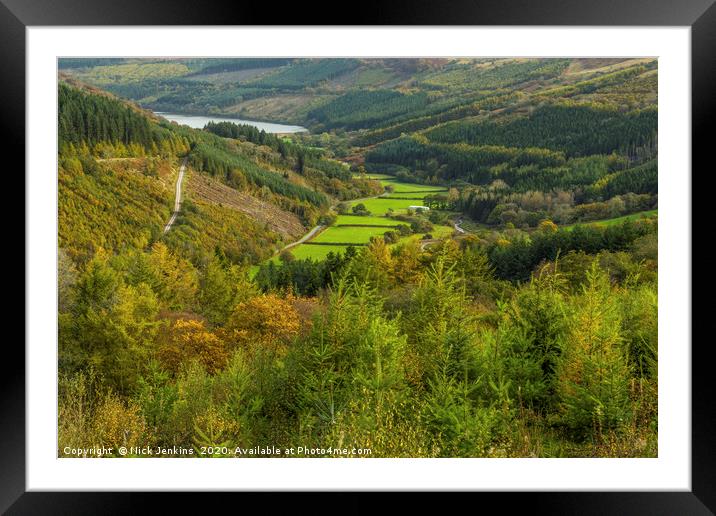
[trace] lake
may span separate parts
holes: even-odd
[[[232,122],[232,123],[249,125],[253,126],[268,133],[288,133],[307,132],[307,129],[301,126],[279,124],[275,123],[263,122],[231,118],[208,116],[201,116],[161,112],[156,112],[156,114],[170,121],[193,128],[202,129],[208,122]]]

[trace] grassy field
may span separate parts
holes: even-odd
[[[310,241],[316,244],[307,243],[291,248],[290,252],[297,259],[323,260],[330,252],[339,253],[345,252],[347,244],[364,245],[370,242],[371,237],[378,237],[402,223],[384,216],[388,209],[404,213],[410,205],[421,206],[424,196],[436,191],[446,191],[439,187],[399,182],[394,177],[384,174],[370,174],[371,178],[379,179],[382,185],[392,185],[394,189],[393,197],[410,197],[406,199],[391,198],[391,194],[381,197],[352,202],[351,205],[362,203],[373,214],[369,216],[339,215],[334,225],[327,228]],[[451,235],[453,231],[452,226],[435,226],[430,233],[433,238],[442,238]],[[389,247],[394,247],[409,241],[420,241],[425,234],[420,233],[401,238],[399,242]],[[278,263],[279,257],[275,256],[270,260]]]
[[[290,253],[298,260],[309,259],[316,261],[322,261],[331,252],[337,254],[345,252],[348,246],[340,245],[308,245],[302,244],[289,249]],[[278,265],[281,263],[280,256],[277,254],[264,263],[272,262]],[[257,273],[260,265],[254,265],[249,270],[249,274],[251,278]]]
[[[430,193],[443,192],[447,191],[447,188],[441,186],[402,182],[391,175],[378,173],[365,174],[365,178],[370,179],[379,180],[382,186],[392,186],[395,193],[405,192],[416,193]],[[363,176],[354,173],[354,177],[359,178]]]
[[[291,249],[291,252],[296,259],[303,259],[324,260],[330,251],[335,254],[344,252],[348,246],[340,245],[309,245],[303,244]],[[429,233],[435,238],[442,238],[451,235],[453,231],[453,227],[443,226],[434,226],[434,229]],[[399,242],[388,246],[392,248],[402,245],[410,241],[419,241],[423,238],[424,234],[420,233],[401,238]],[[271,260],[277,263],[279,262],[278,255]],[[373,228],[380,231],[380,228]]]
[[[393,186],[393,193],[381,197],[358,201],[354,201],[351,205],[362,203],[371,214],[370,216],[340,215],[334,226],[328,228],[316,237],[313,241],[321,243],[352,243],[361,244],[368,243],[373,236],[380,236],[392,227],[401,223],[384,216],[390,208],[397,213],[406,213],[408,206],[421,206],[424,196],[435,191],[446,191],[439,187],[400,182],[393,177],[385,174],[373,174],[370,176],[379,180],[383,186],[389,185]],[[437,238],[452,233],[452,228],[444,226],[437,228],[432,234]],[[420,239],[424,235],[412,235],[399,240],[403,242],[409,239]],[[298,247],[325,247],[307,245]],[[401,199],[393,197],[410,197]],[[311,253],[320,253],[312,250]],[[364,227],[365,225],[377,227]],[[328,253],[325,250],[323,256]]]
[[[391,227],[397,226],[400,222],[381,216],[368,216],[346,215],[338,215],[335,225],[337,226],[348,225],[367,225]]]
[[[334,227],[328,228],[310,241],[320,243],[349,243],[364,244],[369,242],[371,237],[381,235],[391,229],[383,227],[356,227],[344,226]]]
[[[406,199],[374,198],[360,201],[373,216],[384,216],[390,208],[396,212],[400,211],[405,212],[409,206],[418,205],[422,205],[422,201],[418,200]]]
[[[316,261],[323,260],[331,251],[335,254],[342,253],[347,249],[347,246],[333,245],[300,245],[290,250],[291,252],[296,259],[312,259]]]
[[[381,196],[381,198],[392,199],[404,199],[421,201],[415,204],[422,204],[423,199],[424,199],[426,194],[416,193],[392,193]]]
[[[648,210],[614,218],[579,223],[579,225],[592,225],[607,226],[620,224],[628,220],[634,221],[643,218],[657,217],[658,213],[658,210]],[[577,224],[570,224],[572,225],[562,226],[566,229],[573,229]]]

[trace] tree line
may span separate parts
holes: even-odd
[[[152,125],[147,117],[119,101],[102,95],[89,95],[60,81],[58,88],[58,144],[61,151],[72,145],[77,146],[83,144],[92,145],[102,142],[127,145],[135,144],[147,150],[155,149],[166,140],[175,140],[171,132]]]
[[[562,151],[571,156],[583,156],[595,154],[608,154],[614,151],[622,153],[634,154],[637,148],[652,145],[656,138],[657,124],[657,110],[653,108],[624,112],[612,107],[596,104],[574,103],[559,101],[536,108],[525,116],[518,116],[502,121],[483,121],[477,122],[457,121],[430,130],[426,135],[431,141],[445,143],[468,143],[474,145],[503,145],[511,147],[540,147]]]

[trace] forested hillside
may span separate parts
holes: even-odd
[[[166,123],[133,106],[106,94],[61,82],[59,86],[60,214],[69,222],[60,225],[60,244],[74,256],[86,256],[99,247],[109,250],[150,245],[159,238],[172,205],[179,158],[188,156],[191,173],[207,174],[235,190],[246,193],[293,216],[304,226],[311,226],[329,205],[329,195],[347,198],[361,196],[363,182],[353,180],[350,173],[336,174],[335,169],[341,167],[316,151],[307,151],[297,144],[285,143],[258,133],[244,142],[223,139],[212,134]],[[281,241],[295,237],[301,233],[282,234],[266,233],[264,225],[240,213],[205,198],[188,203],[167,243],[200,254],[219,246],[239,263],[253,263],[269,256]],[[209,227],[227,216],[233,221],[231,239],[222,233],[209,240]]]
[[[141,446],[183,457],[263,456],[334,457],[649,457],[658,456],[658,157],[657,62],[653,59],[363,59],[149,59],[60,59],[58,188],[59,456],[90,456],[85,450],[96,446],[127,447],[131,458]],[[201,130],[171,123],[149,110],[302,124],[309,132],[271,135],[249,123],[210,122]],[[181,205],[169,229],[181,162],[187,161]]]

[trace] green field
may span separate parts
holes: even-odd
[[[658,210],[648,210],[614,218],[585,222],[564,226],[564,229],[572,229],[577,225],[593,225],[606,226],[617,225],[629,220],[632,221],[638,220],[644,218],[649,218],[658,216]]]
[[[302,244],[291,249],[291,252],[296,259],[311,259],[319,261],[325,259],[329,252],[336,254],[345,252],[348,246],[338,245],[311,245]],[[450,236],[453,231],[453,227],[443,226],[434,226],[434,229],[429,233],[435,238],[441,238]],[[424,234],[420,233],[401,238],[397,244],[392,244],[388,247],[393,248],[411,241],[419,241],[423,238]],[[377,235],[383,234],[381,228],[371,228],[378,231]],[[274,262],[279,263],[278,255],[272,259]],[[327,232],[337,228],[330,228],[322,234],[328,233]]]
[[[293,255],[296,259],[312,259],[318,261],[323,260],[331,251],[335,254],[342,253],[347,249],[347,246],[333,245],[299,245],[290,250]]]
[[[339,253],[345,252],[347,244],[364,245],[369,243],[372,237],[380,237],[387,231],[402,223],[384,216],[388,209],[404,213],[410,205],[421,206],[424,196],[437,191],[447,191],[435,186],[399,182],[392,176],[384,174],[370,174],[369,177],[377,179],[384,185],[388,184],[394,186],[394,192],[381,197],[352,201],[350,206],[361,203],[373,214],[369,216],[360,216],[347,214],[338,216],[334,225],[327,228],[320,233],[308,243],[291,248],[290,252],[297,259],[323,260],[330,252]],[[453,230],[452,226],[435,226],[430,233],[435,239],[446,237],[452,234]],[[394,247],[410,241],[420,241],[425,234],[420,233],[401,238],[399,242],[389,247]],[[279,263],[278,255],[270,260]],[[407,199],[391,198],[391,195],[397,197],[410,197]]]
[[[338,215],[335,226],[350,225],[368,225],[379,226],[394,227],[402,222],[394,220],[381,216],[368,216],[346,215]]]
[[[373,216],[384,216],[390,208],[396,212],[401,211],[405,211],[409,206],[416,205],[422,205],[422,201],[400,199],[380,198],[374,198],[360,201]]]
[[[365,244],[369,242],[371,237],[381,235],[391,229],[383,227],[361,227],[341,226],[337,227],[333,226],[328,228],[311,240],[311,242],[324,243],[348,243]]]
[[[289,249],[289,252],[293,255],[295,259],[312,259],[318,261],[323,260],[331,251],[335,254],[346,252],[345,251],[348,246],[340,245],[310,245],[302,244]],[[280,253],[265,261],[264,263],[272,262],[277,265],[281,264]],[[249,271],[250,277],[252,277],[258,272],[259,266],[255,265]]]

